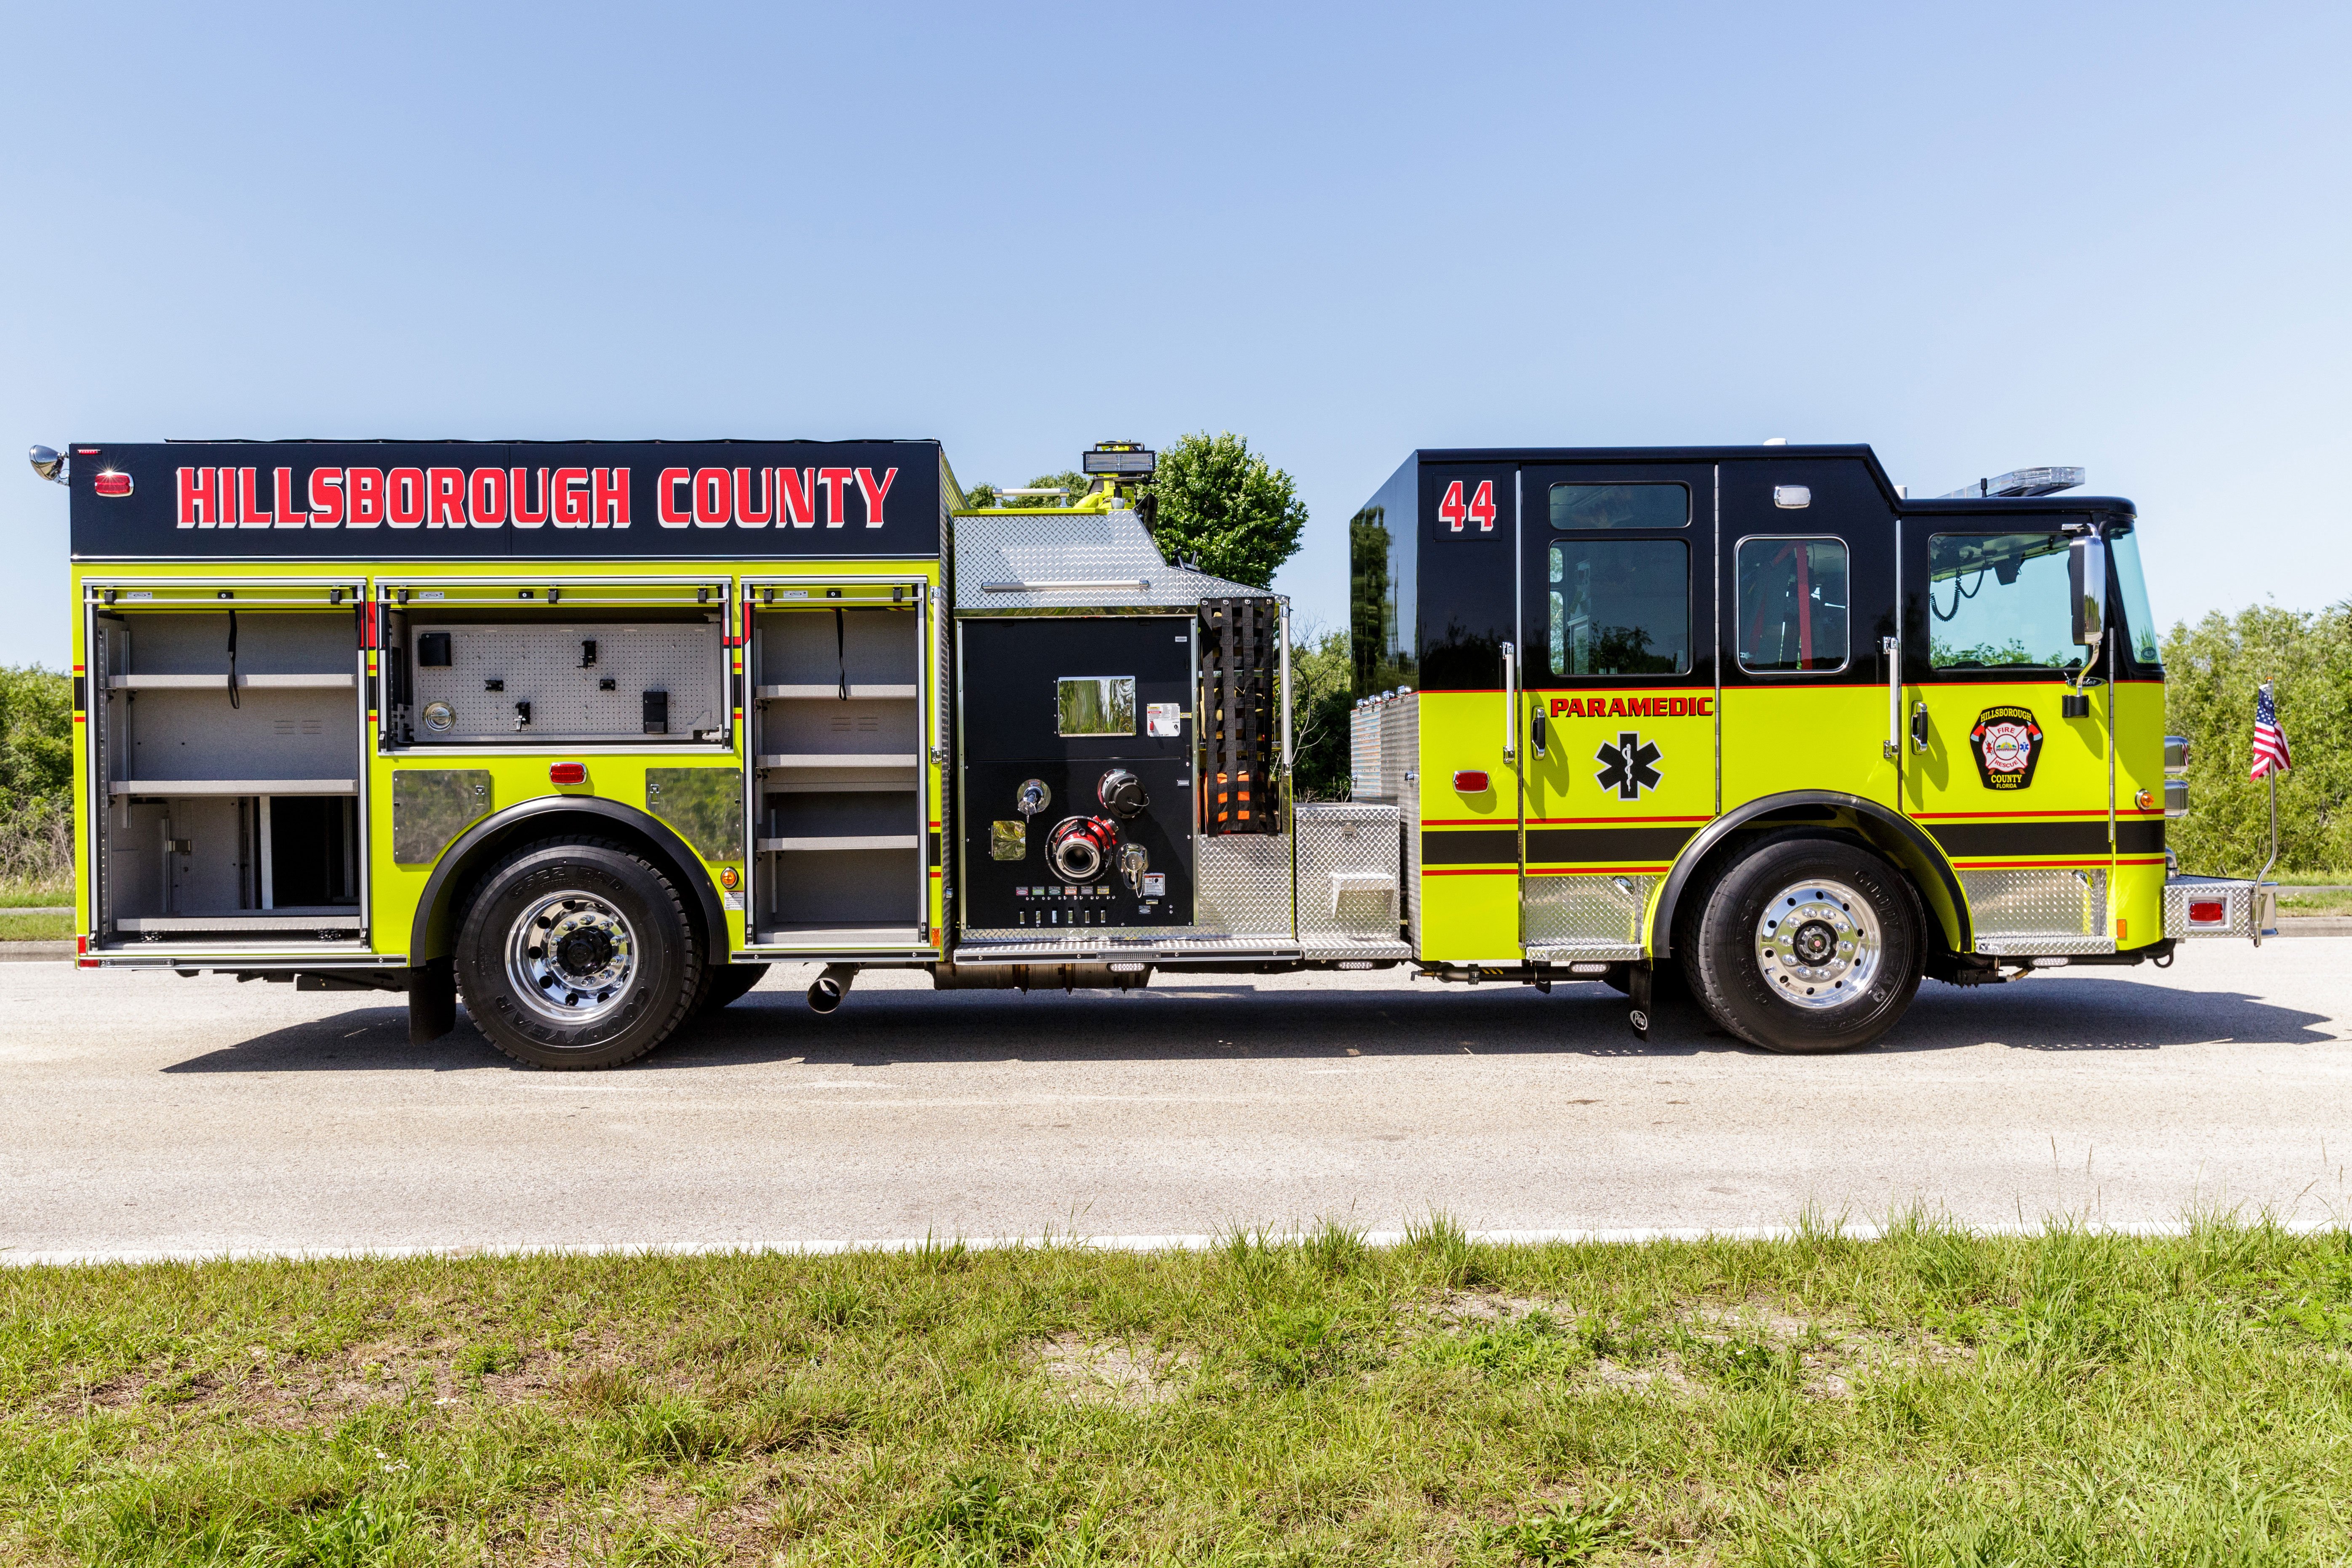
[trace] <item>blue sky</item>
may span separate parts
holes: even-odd
[[[570,7],[7,6],[0,129],[15,185],[0,222],[0,423],[13,445],[191,437],[938,436],[963,479],[1020,483],[1098,439],[1234,428],[1296,475],[1312,514],[1306,547],[1277,581],[1310,618],[1343,621],[1345,520],[1414,446],[1866,440],[1916,493],[2022,465],[2072,462],[2141,506],[2151,595],[2163,621],[2264,599],[2311,608],[2352,595],[2347,378],[2351,373],[2352,6],[1788,6]],[[13,460],[0,484],[0,662],[65,659],[65,494]]]

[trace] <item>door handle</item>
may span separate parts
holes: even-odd
[[[1538,704],[1533,710],[1531,723],[1531,732],[1534,753],[1538,759],[1546,754],[1547,738],[1546,715]]]
[[[1885,637],[1881,639],[1881,652],[1886,662],[1888,681],[1889,721],[1888,738],[1883,744],[1883,758],[1891,762],[1899,759],[1902,731],[1900,661],[1897,656],[1899,644],[1895,637]]]
[[[1517,685],[1517,659],[1515,645],[1506,640],[1500,646],[1503,662],[1505,708],[1502,756],[1507,764],[1516,764],[1517,758],[1516,720]]]
[[[1928,709],[1923,700],[1915,700],[1910,721],[1910,734],[1913,746],[1916,751],[1925,752],[1928,746],[1929,724]]]

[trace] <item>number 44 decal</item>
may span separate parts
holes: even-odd
[[[1450,482],[1438,509],[1438,515],[1448,526],[1450,532],[1464,532],[1465,521],[1475,523],[1481,533],[1492,533],[1496,516],[1493,479],[1479,480],[1465,508],[1464,480],[1457,479]]]

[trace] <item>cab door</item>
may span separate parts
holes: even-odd
[[[1889,681],[1894,678],[1897,569],[1895,507],[1867,464],[1852,457],[1759,458],[1722,463],[1719,570],[1724,586],[1721,698],[1723,760],[1721,810],[1733,811],[1759,800],[1796,792],[1832,792],[1897,810],[1900,758],[1894,753]]]
[[[1903,527],[1906,640],[1905,808],[1950,858],[1969,900],[1978,953],[2023,955],[2113,952],[2116,939],[2109,889],[2113,869],[2112,684],[2074,641],[2068,553],[2074,536],[2089,531],[2089,517],[1987,504],[1948,513],[1906,516]],[[2079,690],[2084,699],[2070,717],[2067,699]]]
[[[1520,908],[1525,954],[1532,961],[1630,960],[1642,957],[1648,910],[1659,883],[1684,846],[1717,811],[1716,654],[1713,579],[1715,474],[1710,464],[1531,464],[1522,470],[1520,748],[1525,787]]]

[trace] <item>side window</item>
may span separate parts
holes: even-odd
[[[2011,668],[2068,669],[2080,662],[2082,650],[2072,642],[2066,536],[2056,532],[1997,534],[1933,534],[1928,542],[1929,662],[1933,668],[1964,670]]]
[[[1588,484],[1563,482],[1549,487],[1549,520],[1552,530],[1682,528],[1689,521],[1689,490],[1681,483]]]
[[[1681,541],[1620,541],[1589,538],[1555,539],[1548,552],[1549,664],[1554,677],[1683,674],[1691,669],[1687,544]],[[1680,486],[1576,488],[1650,489],[1683,491]]]
[[[1737,655],[1740,668],[1750,672],[1786,673],[1833,671],[1844,668],[1850,657],[1848,551],[1843,542],[1832,539],[1765,538],[1742,540],[1737,548]]]

